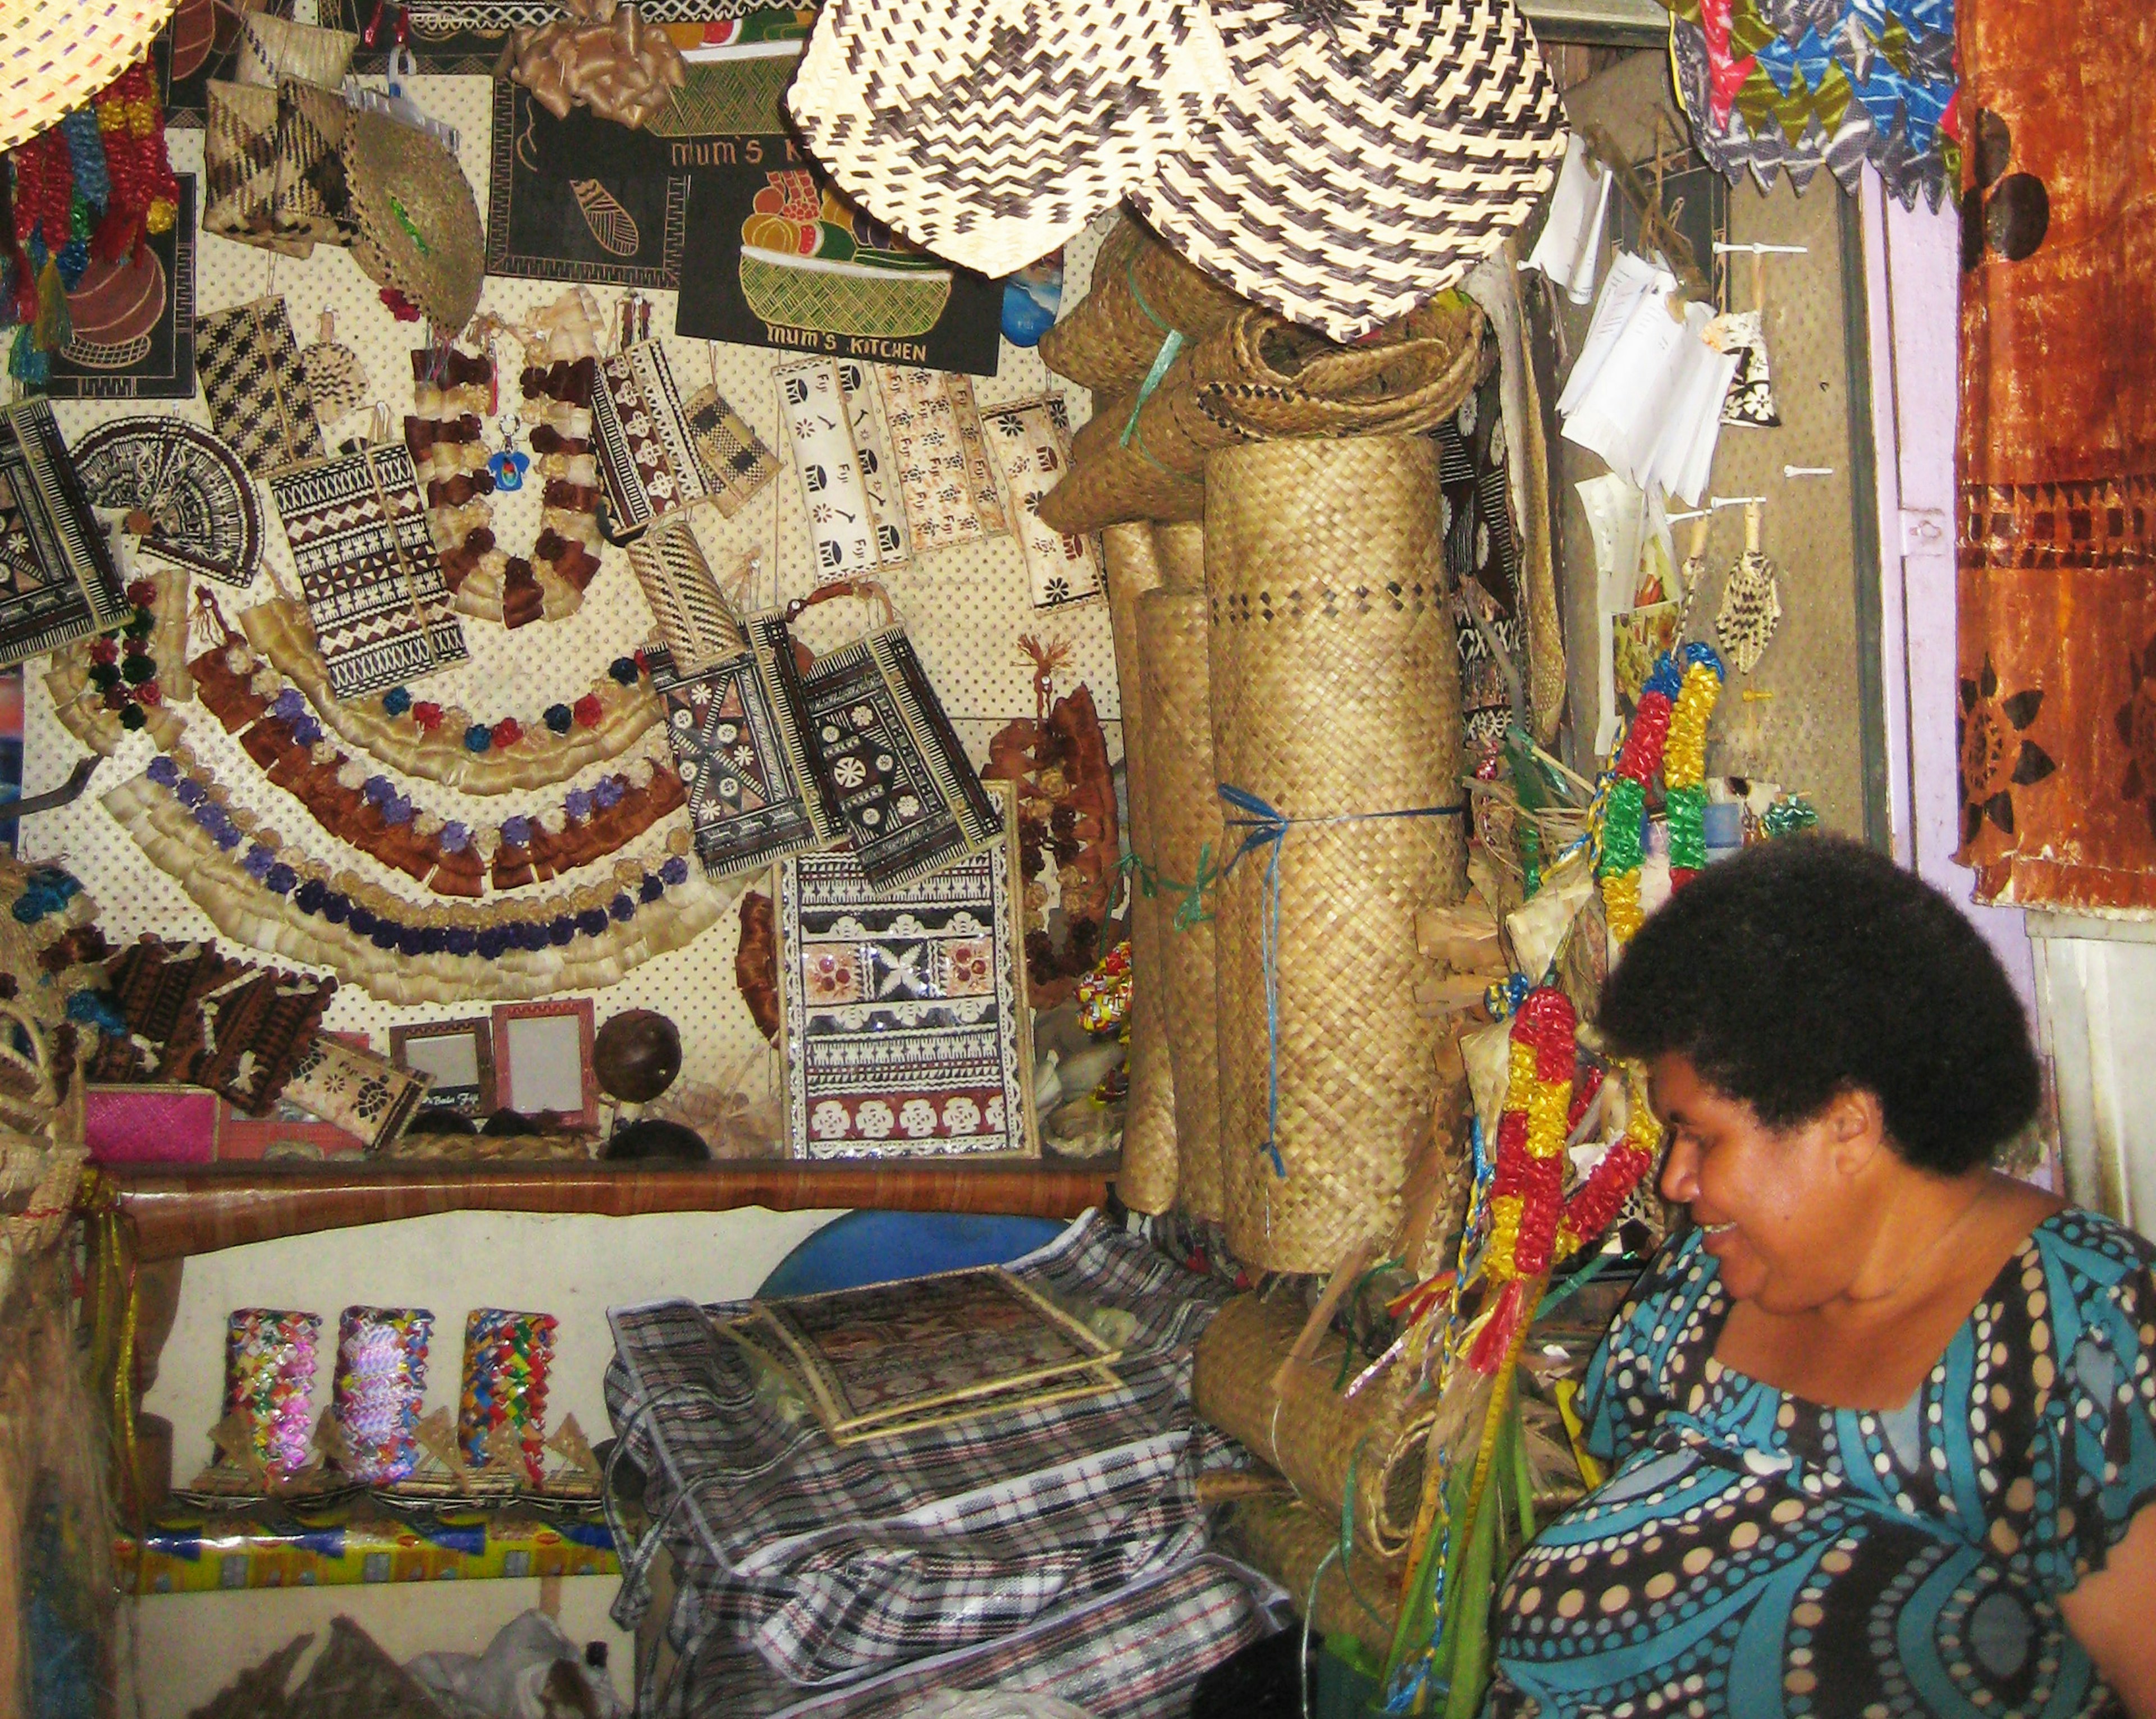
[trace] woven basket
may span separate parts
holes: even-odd
[[[1338,1515],[1327,1517],[1307,1505],[1290,1500],[1249,1499],[1230,1506],[1222,1531],[1228,1551],[1286,1588],[1299,1614],[1309,1607],[1309,1621],[1324,1636],[1342,1635],[1357,1640],[1373,1658],[1382,1660],[1389,1651],[1397,1624],[1404,1559],[1379,1560],[1358,1543],[1353,1547],[1348,1571],[1334,1558],[1318,1578],[1318,1568],[1339,1543]],[[1309,1605],[1313,1580],[1318,1580],[1315,1607]]]
[[[1127,1071],[1129,1083],[1116,1188],[1125,1203],[1134,1210],[1159,1214],[1173,1206],[1178,1183],[1173,1067],[1167,1035],[1165,947],[1173,903],[1141,887],[1132,890],[1131,906],[1133,982]],[[1113,526],[1102,536],[1106,590],[1119,687],[1122,690],[1122,739],[1127,779],[1130,851],[1141,857],[1150,856],[1153,842],[1148,742],[1141,687],[1138,636],[1140,598],[1161,583],[1162,573],[1152,526],[1143,524]]]
[[[1163,967],[1168,1039],[1173,1064],[1181,1203],[1196,1217],[1217,1220],[1224,1214],[1218,1090],[1214,926],[1209,920],[1186,918],[1179,929],[1173,923],[1184,892],[1199,880],[1202,865],[1219,864],[1223,829],[1213,762],[1205,596],[1201,590],[1163,586],[1139,598],[1139,655],[1153,852],[1148,856],[1160,875],[1166,927]]]
[[[1164,585],[1173,588],[1198,590],[1204,589],[1204,539],[1202,523],[1163,522],[1153,526],[1154,537]]]
[[[1355,1239],[1390,1231],[1399,1219],[1399,1189],[1428,1128],[1439,1024],[1414,1009],[1416,912],[1465,897],[1466,841],[1456,649],[1441,548],[1436,444],[1421,437],[1260,443],[1219,453],[1208,463],[1206,540],[1214,732],[1219,780],[1257,797],[1293,823],[1277,847],[1276,1048],[1269,1029],[1264,940],[1276,916],[1263,852],[1234,867],[1218,896],[1220,1117],[1230,1249],[1245,1263],[1284,1271],[1329,1271]],[[1277,1072],[1279,1175],[1266,1152],[1270,1083]]]
[[[274,88],[289,78],[334,90],[341,85],[359,39],[352,33],[295,22],[260,11],[244,14],[234,76],[240,84]]]
[[[205,232],[303,259],[312,253],[312,240],[305,237],[281,237],[275,233],[274,205],[278,175],[276,151],[279,110],[276,89],[213,80],[208,83],[204,151],[204,190],[202,224]]]
[[[1471,301],[1450,295],[1419,310],[1371,346],[1343,348],[1255,307],[1246,307],[1172,364],[1131,425],[1128,398],[1111,403],[1074,439],[1070,469],[1040,505],[1041,518],[1058,531],[1082,534],[1130,518],[1180,519],[1202,514],[1202,475],[1207,457],[1220,448],[1260,439],[1410,434],[1430,428],[1456,410],[1484,372],[1484,317]]]
[[[1090,290],[1066,317],[1043,336],[1038,350],[1050,371],[1089,389],[1130,394],[1149,370],[1168,331],[1179,329],[1187,337],[1202,337],[1223,324],[1245,300],[1177,256],[1140,224],[1125,218],[1103,243],[1095,259]]]
[[[766,322],[863,337],[911,338],[927,334],[941,317],[952,289],[952,276],[943,269],[906,273],[869,269],[863,266],[788,257],[745,245],[739,254],[739,280],[744,299],[753,313]]]
[[[0,1001],[0,1021],[13,1030],[0,1031],[0,1256],[18,1261],[36,1258],[57,1245],[69,1220],[86,1158],[82,1111],[82,1079],[71,1079],[64,1098],[59,1091],[46,1027],[18,1001]],[[15,1042],[28,1043],[28,1053],[15,1049]]]
[[[1341,1340],[1328,1331],[1312,1360],[1291,1368],[1284,1395],[1275,1395],[1271,1383],[1301,1331],[1307,1311],[1298,1299],[1245,1296],[1232,1299],[1209,1326],[1196,1346],[1193,1401],[1199,1416],[1232,1436],[1287,1478],[1301,1497],[1337,1527],[1352,1470],[1356,1542],[1378,1557],[1394,1559],[1405,1549],[1419,1505],[1429,1429],[1435,1417],[1435,1397],[1409,1398],[1411,1369],[1395,1365],[1351,1399],[1334,1383],[1340,1372]]]

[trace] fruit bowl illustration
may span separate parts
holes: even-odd
[[[953,277],[948,267],[908,244],[801,169],[768,173],[743,226],[739,272],[743,295],[752,312],[765,322],[864,337],[899,339],[923,336],[933,327],[948,300]]]

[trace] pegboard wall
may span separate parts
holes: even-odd
[[[1019,647],[1021,634],[1069,648],[1056,689],[1091,688],[1113,756],[1121,757],[1119,706],[1107,613],[1100,600],[1037,612],[1014,536],[935,551],[880,576],[956,727],[978,764],[1000,726],[1034,712],[1034,665]],[[470,661],[415,684],[423,695],[489,722],[509,715],[531,726],[547,706],[578,697],[615,658],[652,636],[652,618],[621,549],[610,546],[578,613],[516,630],[462,617]],[[303,263],[204,234],[198,241],[198,316],[273,294],[285,297],[298,343],[313,341],[324,310],[366,369],[369,401],[384,403],[398,427],[413,403],[409,351],[422,341],[421,325],[398,323],[346,251],[321,246]],[[782,470],[732,521],[700,509],[695,524],[711,565],[722,580],[752,552],[763,562],[749,608],[773,607],[812,589],[814,560],[799,485],[787,460],[773,374],[788,353],[669,338],[669,357],[685,390],[711,381],[782,459]],[[100,769],[82,799],[23,824],[24,856],[68,863],[96,899],[109,936],[215,936],[214,926],[102,808],[98,796],[145,769],[155,749],[140,732]],[[631,1006],[657,1009],[676,1021],[685,1044],[685,1080],[777,1090],[777,1061],[739,1000],[732,970],[739,921],[731,911],[687,947],[646,963],[593,998],[599,1020]],[[191,710],[187,738],[210,775],[307,854],[343,867],[419,907],[434,901],[405,879],[331,838],[258,768],[208,712]],[[424,111],[458,129],[460,162],[482,210],[488,207],[490,80],[422,76],[408,86]],[[421,780],[401,784],[420,809],[478,826],[557,808],[566,791],[622,767],[624,758],[545,789],[477,798]],[[25,795],[64,780],[82,750],[55,720],[37,660],[25,672]],[[328,1028],[366,1033],[385,1054],[392,1025],[472,1014],[485,1001],[394,1008],[343,984],[326,1017]],[[1003,344],[997,375],[974,382],[981,408],[1056,391],[1066,394],[1074,426],[1087,416],[1087,395],[1050,377],[1034,352]],[[69,441],[107,418],[156,412],[208,427],[200,394],[187,402],[55,402],[54,411]],[[515,324],[567,291],[561,284],[489,278],[480,307]],[[826,649],[873,621],[868,604],[842,601],[808,612],[798,631],[812,647]],[[514,554],[536,533],[538,485],[492,497],[498,540]],[[1105,220],[1066,248],[1065,305],[1084,293]],[[265,521],[265,559],[288,590],[298,589],[275,507],[258,482]],[[175,171],[200,175],[203,133],[175,128],[168,134]],[[623,852],[649,860],[686,820],[677,812]],[[276,593],[266,570],[252,593],[217,592],[227,615]],[[674,295],[647,292],[655,336],[672,329]],[[330,445],[366,432],[365,412],[323,425]],[[639,749],[667,762],[664,731],[653,728]],[[568,879],[501,895],[550,895],[582,879]],[[503,373],[513,377],[519,359],[512,345],[499,351]],[[603,310],[613,312],[622,293],[593,287]],[[735,878],[717,887],[730,899],[750,881]]]
[[[1803,254],[1766,257],[1763,274],[1763,326],[1780,427],[1722,427],[1707,495],[1765,497],[1761,546],[1777,567],[1784,619],[1751,675],[1732,674],[1709,731],[1708,772],[1767,779],[1810,798],[1830,829],[1884,841],[1883,714],[1877,705],[1877,547],[1869,522],[1872,498],[1866,377],[1851,364],[1845,267],[1857,243],[1838,183],[1823,172],[1801,195],[1783,177],[1765,193],[1748,177],[1729,190],[1728,242],[1804,246]],[[1574,485],[1608,470],[1596,455],[1561,438],[1553,423],[1549,441],[1566,635],[1572,743],[1583,755],[1593,742],[1598,669],[1597,569],[1586,514]],[[1650,158],[1659,113],[1664,136],[1688,135],[1670,95],[1666,54],[1635,54],[1565,95],[1574,123],[1599,126],[1635,163]],[[1712,515],[1705,554],[1708,576],[1692,603],[1686,636],[1711,641],[1727,575],[1744,546],[1744,511],[1732,507]],[[1728,258],[1724,309],[1747,311],[1755,303],[1752,259]],[[1559,318],[1567,354],[1581,350],[1592,309],[1563,301]],[[1687,554],[1693,527],[1688,521],[1672,529],[1677,560]],[[1827,475],[1786,476],[1784,466],[1825,470]]]

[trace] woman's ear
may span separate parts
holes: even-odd
[[[1888,1150],[1882,1106],[1876,1095],[1865,1088],[1843,1088],[1830,1101],[1821,1120],[1835,1167],[1851,1177],[1869,1169],[1881,1151]]]

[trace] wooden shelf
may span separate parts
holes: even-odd
[[[1103,1202],[1116,1166],[1112,1159],[1090,1166],[1054,1162],[980,1164],[864,1160],[828,1162],[759,1161],[674,1167],[494,1164],[205,1167],[180,1172],[116,1168],[106,1173],[136,1231],[142,1259],[167,1259],[287,1236],[456,1210],[486,1210],[616,1216],[761,1207],[773,1209],[852,1208],[952,1212],[1066,1218]]]

